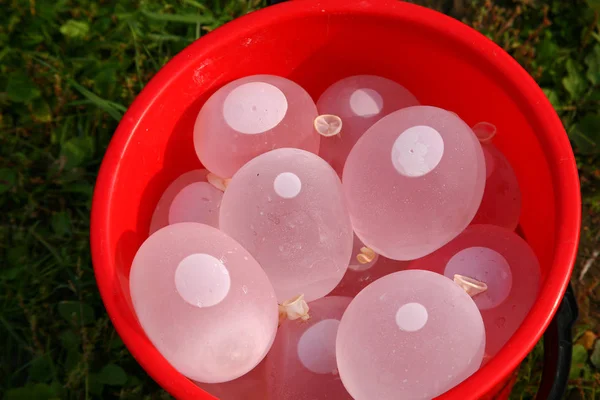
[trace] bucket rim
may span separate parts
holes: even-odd
[[[90,237],[92,256],[96,280],[105,306],[115,328],[134,357],[152,378],[176,398],[197,398],[202,391],[194,383],[177,372],[162,356],[157,360],[157,351],[123,313],[123,295],[115,292],[115,261],[109,245],[110,216],[113,205],[112,193],[120,168],[120,160],[130,144],[131,134],[162,92],[167,90],[186,64],[193,63],[206,58],[224,43],[254,34],[266,25],[325,14],[359,15],[363,17],[396,19],[402,22],[421,26],[458,44],[486,63],[490,69],[527,107],[528,121],[545,133],[543,147],[550,170],[554,189],[557,227],[552,266],[540,290],[539,297],[521,326],[500,352],[487,364],[468,379],[438,398],[481,398],[512,373],[540,339],[558,309],[570,279],[576,257],[580,231],[581,203],[578,173],[573,152],[567,135],[558,116],[546,96],[530,75],[506,52],[486,37],[464,24],[438,12],[413,4],[391,0],[298,0],[275,5],[251,13],[230,22],[191,44],[169,61],[151,80],[133,102],[121,120],[104,156],[97,179],[92,202]],[[212,399],[212,395],[207,394],[201,398]]]

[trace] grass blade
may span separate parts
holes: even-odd
[[[146,17],[154,20],[172,22],[176,22],[194,24],[208,24],[214,22],[214,18],[209,16],[195,15],[169,14],[164,14],[146,11],[141,11]]]
[[[115,108],[116,103],[105,100],[78,83],[74,80],[70,78],[65,78],[66,81],[76,90],[85,97],[93,104],[99,108],[106,112],[118,122],[122,117],[122,113],[120,110],[126,111],[126,108],[120,104],[118,108]],[[43,60],[39,58],[34,56],[32,59],[57,73],[61,73],[57,69]]]

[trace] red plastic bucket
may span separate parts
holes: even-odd
[[[200,167],[192,143],[192,126],[200,107],[210,94],[229,81],[248,75],[263,73],[285,76],[305,87],[316,99],[327,86],[344,76],[369,73],[386,77],[402,83],[424,103],[455,111],[469,124],[487,120],[496,124],[499,132],[496,143],[515,168],[522,191],[523,200],[520,226],[540,260],[544,280],[537,302],[520,328],[501,352],[482,369],[441,398],[464,399],[506,396],[516,368],[541,337],[559,306],[569,281],[576,254],[580,223],[580,199],[577,170],[568,138],[550,103],[531,77],[504,51],[477,32],[457,21],[431,10],[393,0],[304,0],[278,4],[240,18],[198,40],[174,58],[156,75],[137,98],[123,118],[106,153],[98,178],[93,201],[91,239],[93,259],[98,286],[110,317],[126,345],[137,360],[158,383],[179,399],[208,399],[212,398],[168,364],[145,336],[132,310],[128,286],[128,272],[136,251],[147,236],[151,214],[163,190],[178,174]]]

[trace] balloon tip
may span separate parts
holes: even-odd
[[[340,117],[335,115],[325,114],[316,117],[314,121],[314,127],[317,132],[322,136],[326,137],[330,137],[335,136],[340,134],[342,127],[342,121]]]
[[[470,297],[473,297],[484,292],[488,290],[488,287],[486,283],[477,280],[472,278],[457,274],[455,274],[453,279],[455,283],[459,285]]]
[[[487,143],[491,141],[495,136],[497,132],[496,126],[488,122],[479,122],[472,127],[473,132],[474,132],[478,139],[482,143]]]
[[[300,319],[304,321],[308,320],[310,318],[309,311],[309,307],[307,303],[304,299],[304,294],[300,294],[290,299],[285,301],[279,305],[279,321],[280,325],[285,319],[293,320]]]
[[[213,173],[208,173],[207,176],[207,181],[213,186],[219,190],[224,192],[229,184],[231,180],[230,178],[223,178]]]

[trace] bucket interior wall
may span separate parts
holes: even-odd
[[[539,258],[544,278],[551,267],[555,236],[555,194],[549,166],[539,128],[530,116],[535,113],[535,105],[525,103],[513,85],[505,84],[506,77],[475,49],[455,40],[452,31],[443,36],[427,27],[412,22],[408,16],[403,24],[383,13],[377,15],[316,13],[308,7],[304,16],[278,18],[268,25],[257,28],[247,27],[217,44],[213,42],[201,50],[205,56],[200,59],[191,57],[189,63],[168,64],[161,73],[169,78],[169,84],[157,93],[159,83],[152,81],[136,101],[151,106],[132,110],[125,115],[124,122],[134,127],[129,136],[119,135],[114,146],[123,146],[110,197],[111,209],[106,234],[114,261],[112,296],[126,299],[128,306],[119,311],[144,338],[133,313],[128,287],[128,273],[135,253],[148,234],[150,217],[159,198],[170,182],[183,172],[200,167],[192,143],[192,132],[195,118],[205,100],[217,89],[229,81],[251,74],[275,74],[290,78],[306,88],[316,101],[325,88],[338,79],[355,74],[375,74],[395,80],[408,88],[423,104],[441,107],[455,112],[470,125],[484,120],[497,125],[498,133],[495,142],[513,166],[517,174],[523,198],[520,224],[525,236]]]

